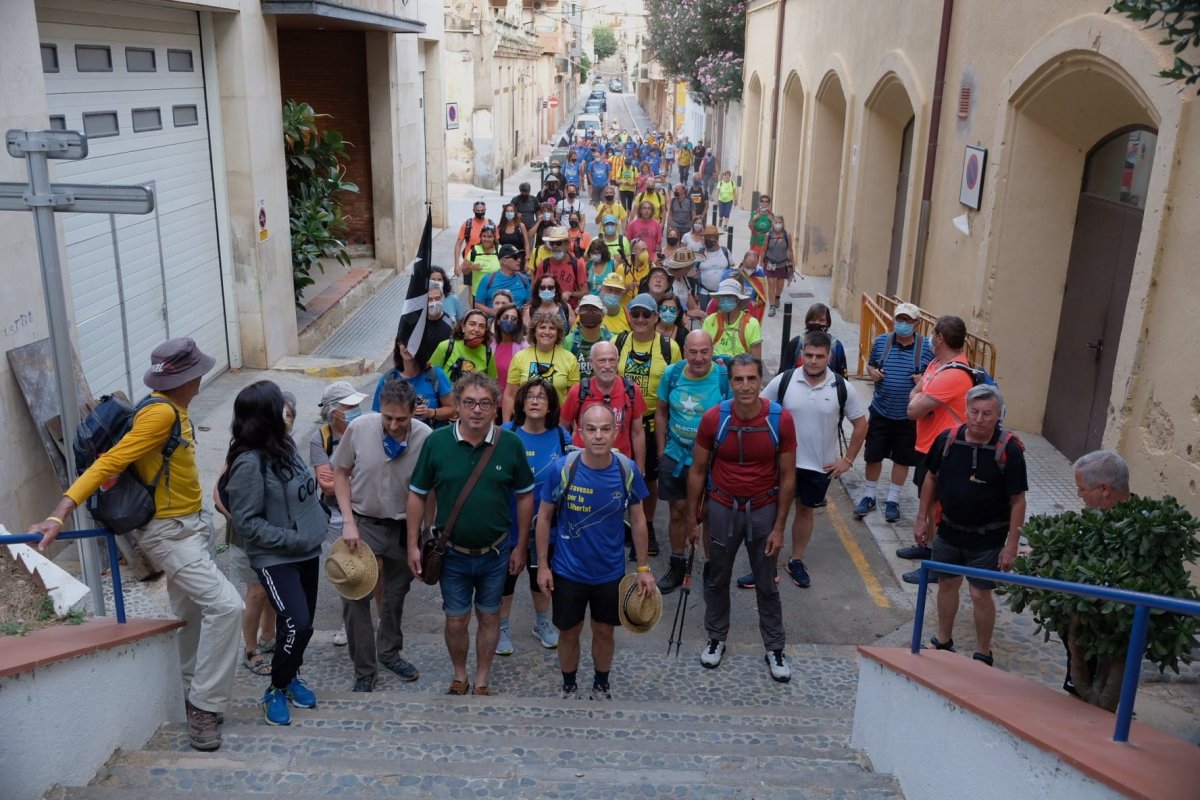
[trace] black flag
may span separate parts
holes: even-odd
[[[412,269],[405,302],[402,310],[397,333],[397,339],[404,342],[411,353],[416,354],[420,351],[425,331],[428,293],[432,262],[432,215],[431,204],[427,203],[427,216],[422,236],[416,256],[411,264]]]

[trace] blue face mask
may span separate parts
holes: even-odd
[[[915,323],[911,322],[896,321],[894,325],[894,331],[896,335],[903,337],[911,336],[914,332]]]
[[[343,418],[346,424],[348,424],[362,415],[362,411],[358,407],[351,410],[343,412]]]
[[[607,294],[602,295],[602,300],[605,306],[610,309],[618,308],[622,296]]]
[[[678,309],[672,305],[668,307],[660,307],[659,314],[661,321],[667,324],[672,324],[678,319]]]
[[[616,226],[612,224],[604,224],[604,232],[609,235],[616,234]]]
[[[546,290],[542,289],[544,290],[539,290],[538,295],[541,300],[547,302],[554,300],[555,296],[555,290]]]
[[[720,298],[718,301],[718,310],[724,313],[730,313],[736,310],[738,306],[738,302],[737,298]]]
[[[383,439],[383,447],[388,460],[394,460],[406,451],[407,445],[407,441],[398,441],[389,435],[385,435]]]

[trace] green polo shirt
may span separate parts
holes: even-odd
[[[487,446],[497,448],[473,489],[459,517],[452,535],[452,543],[464,548],[478,548],[488,546],[507,533],[511,527],[510,496],[533,491],[535,480],[526,458],[524,445],[516,434],[493,425],[481,445],[473,446],[459,436],[459,423],[435,431],[426,438],[411,479],[410,490],[425,496],[433,489],[437,492],[436,527],[444,527],[460,493]]]

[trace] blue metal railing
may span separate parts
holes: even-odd
[[[115,538],[117,534],[105,528],[97,528],[71,531],[62,531],[55,539],[59,541],[105,537],[107,546],[117,622],[122,624],[126,622],[126,618],[120,570],[120,557]],[[0,545],[17,544],[26,544],[35,545],[43,539],[41,534],[24,533],[0,535]]]
[[[1109,601],[1134,606],[1134,619],[1128,647],[1113,739],[1117,742],[1128,742],[1142,659],[1146,649],[1150,613],[1152,609],[1200,617],[1200,602],[1108,587],[1104,587],[948,564],[934,561],[922,561],[919,568],[920,576],[915,619],[911,644],[911,653],[920,653],[929,571],[934,570],[939,572],[984,579],[999,583],[1007,583],[1038,589]]]

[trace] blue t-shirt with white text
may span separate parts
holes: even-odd
[[[609,163],[605,161],[596,161],[590,165],[590,174],[593,186],[600,188],[606,187],[609,181],[611,168]]]

